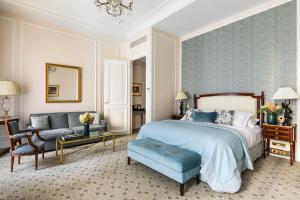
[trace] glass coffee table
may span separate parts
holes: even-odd
[[[60,149],[60,162],[63,163],[64,157],[63,150],[65,145],[69,144],[73,144],[83,142],[89,142],[87,141],[96,142],[100,142],[102,141],[105,147],[105,142],[107,138],[112,137],[112,150],[115,151],[115,140],[116,136],[121,135],[117,133],[107,132],[97,131],[95,132],[90,132],[89,135],[85,136],[77,134],[62,136],[58,137],[56,140],[56,156],[58,156],[58,152]]]

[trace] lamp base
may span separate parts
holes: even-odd
[[[3,110],[4,114],[5,117],[9,117],[9,112],[11,107],[10,98],[8,96],[4,96],[2,99],[1,106]]]
[[[287,104],[286,100],[283,104],[282,102],[282,107],[284,110],[284,119],[283,126],[290,126],[291,124],[292,119],[294,119],[290,116],[292,113],[292,111],[289,107],[290,102],[289,100]]]

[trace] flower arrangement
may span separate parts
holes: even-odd
[[[260,111],[261,112],[271,114],[278,114],[282,112],[282,108],[281,105],[280,105],[273,103],[266,103],[265,105],[261,106]]]
[[[80,115],[79,119],[81,124],[85,125],[88,124],[92,124],[94,120],[94,116],[87,112],[85,113]]]

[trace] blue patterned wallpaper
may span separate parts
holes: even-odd
[[[296,0],[264,12],[255,15],[215,30],[185,41],[182,44],[182,90],[188,92],[190,96],[195,93],[200,94],[222,92],[253,92],[259,95],[261,91],[265,91],[266,101],[271,101],[272,96],[279,87],[284,86],[291,86],[296,90]],[[292,108],[295,113],[296,103],[293,103]]]

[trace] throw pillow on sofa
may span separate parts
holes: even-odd
[[[49,120],[48,116],[31,116],[31,126],[34,128],[42,130],[48,130],[49,128]]]

